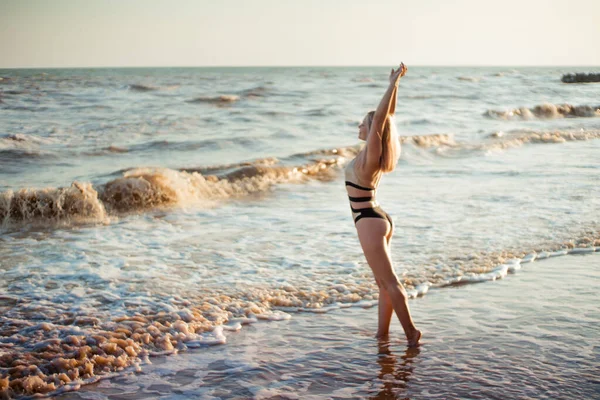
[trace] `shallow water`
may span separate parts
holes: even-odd
[[[387,68],[210,68],[200,69],[0,70],[0,230],[0,366],[3,375],[19,381],[17,392],[46,390],[26,377],[37,373],[56,388],[69,386],[63,372],[74,387],[82,377],[86,382],[141,362],[150,355],[170,353],[224,340],[217,327],[263,318],[281,320],[298,311],[326,312],[357,304],[368,305],[377,300],[377,290],[359,247],[343,185],[342,168],[357,152],[358,119],[376,105],[384,89]],[[412,68],[401,84],[396,122],[404,143],[399,168],[384,178],[377,200],[394,219],[397,229],[391,246],[397,270],[412,297],[443,287],[501,277],[533,257],[542,258],[570,251],[589,252],[600,248],[598,216],[600,208],[598,86],[561,84],[560,74],[574,71],[564,68]],[[50,363],[57,355],[71,360],[76,355],[80,361],[72,365]],[[565,102],[578,107],[576,113],[566,112]]]
[[[412,311],[425,335],[420,348],[407,348],[402,338],[400,325],[394,320],[390,339],[379,342],[372,337],[376,321],[376,310],[357,307],[329,313],[325,319],[302,313],[287,321],[249,327],[239,332],[229,334],[226,346],[191,351],[173,358],[159,358],[136,374],[114,379],[90,386],[79,393],[64,395],[59,399],[218,398],[292,399],[355,398],[387,399],[396,398],[424,399],[595,398],[599,395],[600,343],[596,330],[600,314],[596,304],[597,288],[600,278],[599,255],[561,257],[534,263],[504,280],[434,292],[411,303]]]

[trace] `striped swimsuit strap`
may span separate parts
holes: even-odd
[[[353,202],[367,202],[372,201],[375,199],[374,198],[371,194],[370,196],[358,197],[356,197],[348,196],[350,201]],[[345,181],[346,186],[350,186],[356,188],[360,190],[370,191],[374,191],[376,189],[368,188],[361,186],[349,181]]]

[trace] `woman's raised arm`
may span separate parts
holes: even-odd
[[[396,86],[392,95],[390,108],[389,115],[393,115],[395,114],[397,95],[397,91],[398,87]]]
[[[366,161],[367,165],[374,168],[379,166],[380,159],[382,151],[382,135],[384,127],[389,115],[393,115],[395,113],[397,90],[400,78],[406,74],[407,67],[402,63],[397,70],[392,69],[390,76],[390,83],[375,112],[370,128],[369,135],[367,139],[366,156]]]

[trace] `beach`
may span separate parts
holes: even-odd
[[[376,309],[355,307],[322,315],[301,313],[286,321],[259,323],[227,335],[227,345],[191,351],[174,356],[155,359],[139,373],[84,387],[80,392],[57,397],[61,399],[94,399],[191,398],[214,399],[236,398],[275,399],[353,399],[361,398],[460,399],[591,399],[600,396],[600,338],[596,332],[600,313],[597,304],[597,288],[600,281],[600,254],[560,257],[528,264],[517,273],[500,280],[434,291],[410,303],[415,320],[425,334],[420,348],[407,348],[399,323],[394,321],[389,340],[375,340]]]
[[[598,322],[595,290],[600,242],[600,111],[596,85],[561,83],[560,76],[578,71],[572,67],[412,67],[400,83],[395,121],[403,148],[397,169],[383,177],[376,200],[394,221],[395,233],[390,246],[394,267],[408,294],[417,324],[425,333],[421,349],[407,352],[395,320],[390,344],[379,346],[373,338],[378,290],[359,245],[343,180],[343,167],[359,153],[358,125],[365,113],[376,106],[387,84],[388,67],[315,67],[0,69],[0,393],[10,399],[38,395],[91,398],[174,398],[367,397],[452,398],[590,398],[597,397],[598,345],[592,329]]]

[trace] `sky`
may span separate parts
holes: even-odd
[[[0,0],[0,68],[180,66],[372,66],[395,65],[402,61],[410,65],[472,66],[600,66],[600,0],[411,0],[61,0]]]

